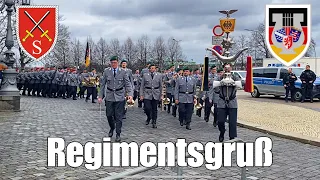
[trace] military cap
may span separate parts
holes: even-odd
[[[151,63],[150,62],[149,68],[153,67],[151,66],[157,66],[155,64]]]
[[[118,61],[119,60],[118,56],[112,56],[110,59],[110,61]]]
[[[172,65],[169,65],[168,69],[169,67],[169,69],[175,66],[173,65],[175,64],[170,64]]]
[[[223,68],[222,70],[221,68],[217,70],[218,73],[223,72]]]
[[[217,67],[214,65],[210,67],[212,68],[210,69],[213,69]]]
[[[176,72],[179,72],[181,69],[182,68],[178,68],[177,67]]]
[[[196,68],[192,71],[196,71],[200,69]]]
[[[126,63],[129,62],[125,59],[124,58],[121,62],[121,63],[126,62]]]
[[[183,71],[189,70],[190,72],[190,68],[189,67],[185,67],[184,66]]]
[[[152,64],[149,60],[147,63],[147,65],[151,65]]]

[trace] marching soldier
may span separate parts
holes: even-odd
[[[133,76],[134,89],[134,93],[133,100],[136,101],[134,100],[138,99],[138,107],[141,108],[142,106],[142,100],[141,102],[139,93],[140,89],[141,83],[141,78],[139,70],[138,71],[138,68]]]
[[[23,87],[22,95],[26,95],[26,91],[28,88],[28,75],[29,71],[26,71],[24,70],[23,74],[21,78],[22,78],[22,82],[24,82]]]
[[[175,74],[174,69],[174,65],[171,65],[169,68],[168,72],[164,75],[164,80],[166,88],[166,98],[169,98],[170,99],[170,103],[168,104],[167,111],[168,115],[170,113],[171,107],[172,104],[174,99],[173,98],[174,90],[172,84],[172,82],[171,82],[173,78],[174,72]]]
[[[173,89],[173,99],[175,99],[175,94],[174,90],[175,92],[175,87],[177,79],[181,76],[181,70],[182,69],[178,68],[176,70],[176,74],[175,72],[171,81],[171,85]],[[176,115],[178,104],[174,103],[172,109],[172,114],[175,118],[176,116]]]
[[[184,75],[180,77],[176,80],[175,89],[175,96],[174,94],[176,104],[179,104],[179,117],[180,125],[183,126],[185,122],[186,126],[186,129],[191,130],[191,129],[190,125],[194,107],[195,99],[194,97],[196,92],[196,84],[193,78],[190,77],[190,70],[188,67],[184,68]]]
[[[212,105],[213,103],[214,108],[213,117],[214,115],[213,126],[215,127],[217,126],[217,122],[218,118],[217,117],[218,112],[217,111],[217,105],[219,97],[220,89],[221,88],[217,87],[213,88],[213,86],[211,86],[209,93],[209,101]],[[223,72],[223,69],[219,69],[217,72],[217,76],[214,78],[212,80],[211,84],[213,84],[214,81],[218,81],[221,76]]]
[[[101,89],[99,95],[98,102],[101,103],[104,96],[105,96],[106,108],[106,115],[110,126],[109,137],[112,137],[115,129],[116,129],[116,142],[121,142],[121,136],[120,138],[122,123],[122,119],[124,112],[126,90],[128,94],[128,101],[132,101],[133,91],[128,75],[125,71],[118,67],[118,56],[114,56],[110,59],[111,63],[111,67],[104,70],[101,86]]]
[[[209,121],[211,109],[212,107],[212,103],[210,103],[209,98],[210,94],[209,91],[205,91],[207,92],[204,92],[205,103],[204,112],[204,119],[207,123]],[[209,84],[208,82],[209,89],[211,88],[213,80],[212,82],[212,80],[217,77],[217,73],[216,75],[217,70],[216,66],[212,66],[211,69],[211,73],[210,71],[208,79]]]
[[[32,68],[30,73],[28,73],[28,79],[29,83],[28,92],[28,96],[35,96],[35,80],[36,80],[35,78],[36,68]]]
[[[68,84],[68,83],[70,80],[69,81],[70,76],[69,76],[71,73],[72,69],[71,68],[67,68],[66,71],[66,82],[67,80],[66,85],[66,92],[67,98],[70,98],[70,94],[71,96],[70,92],[71,90]]]
[[[89,77],[89,73],[88,75],[87,70],[83,70],[83,71],[80,75],[79,80],[80,78],[80,82],[79,89],[80,89],[79,92],[79,96],[80,98],[84,98],[84,94],[87,89],[87,86],[86,79],[90,78]]]
[[[77,76],[77,72],[74,68],[71,72],[73,73],[68,74],[68,80],[69,94],[70,92],[69,97],[71,97],[74,99],[72,100],[77,100],[77,95],[76,97],[77,92],[77,88],[79,83],[78,74]]]
[[[89,99],[90,101],[90,96],[93,96],[91,97],[92,103],[97,103],[95,102],[96,92],[97,92],[96,89],[97,88],[96,83],[97,76],[96,71],[95,69],[91,69],[93,70],[89,73],[89,81],[88,79],[89,83],[87,85],[87,95],[85,100],[87,103]]]
[[[156,124],[157,118],[157,106],[159,102],[160,100],[161,102],[162,90],[162,82],[163,76],[159,73],[155,72],[156,68],[157,67],[153,64],[152,63],[149,67],[149,73],[145,73],[143,77],[142,76],[140,91],[140,99],[144,101],[146,115],[147,115],[146,125],[150,124],[150,120],[152,120],[152,126],[153,128],[157,128]]]
[[[42,97],[46,97],[45,92],[45,85],[48,79],[45,75],[45,69],[46,68],[42,67],[39,74],[40,76],[41,81],[39,85],[39,87],[41,94]]]
[[[37,68],[35,74],[34,73],[35,77],[35,96],[40,97],[41,89],[40,90],[41,86],[40,83],[42,79],[41,80],[41,75],[40,68]]]
[[[59,77],[58,84],[58,97],[63,97],[63,99],[66,99],[65,95],[66,89],[65,91],[66,85],[66,73],[65,69],[61,69],[58,74],[58,79]]]
[[[45,91],[45,96],[51,98],[49,97],[53,97],[50,95],[52,80],[54,75],[53,72],[54,74],[53,68],[47,68],[46,72],[45,70],[45,75],[47,78],[46,84],[45,85],[45,89],[44,87]]]
[[[59,88],[60,76],[61,74],[62,76],[61,72],[60,74],[61,68],[58,68],[58,70],[54,67],[52,67],[51,70],[51,78],[52,78],[49,94],[49,98],[57,98]]]
[[[229,118],[229,136],[230,140],[236,138],[237,136],[237,117],[238,107],[236,94],[237,90],[238,87],[241,86],[241,82],[239,78],[235,75],[231,75],[233,82],[232,84],[229,83],[227,84],[223,82],[223,79],[226,74],[227,73],[231,73],[232,67],[231,69],[231,65],[227,63],[224,67],[224,73],[220,78],[219,76],[219,81],[223,84],[218,88],[220,89],[219,96],[217,102],[217,110],[218,126],[220,133],[219,138],[219,142],[224,142],[225,124],[227,117],[228,114]]]
[[[23,69],[20,73],[19,71],[19,75],[18,73],[16,80],[17,78],[17,87],[19,91],[21,91],[23,87],[24,82],[23,77],[24,74]]]
[[[199,70],[200,69],[196,68],[193,73],[192,75],[194,78],[196,82],[196,85],[198,89],[201,89],[202,81],[202,77],[199,72]],[[203,94],[200,90],[198,97],[199,96],[197,100],[203,107],[203,102],[202,98]],[[202,108],[198,109],[196,112],[196,116],[197,114],[200,118],[201,116],[201,114]]]
[[[125,71],[126,71],[127,74],[129,78],[130,82],[132,86],[132,89],[134,89],[134,85],[132,71],[131,69],[127,68],[127,60],[123,59],[120,64],[121,68]],[[126,114],[127,110],[125,109],[123,118],[126,119]]]

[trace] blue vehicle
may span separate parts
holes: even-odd
[[[259,95],[273,95],[276,97],[285,96],[285,89],[283,86],[283,79],[286,73],[288,72],[286,67],[261,67],[257,68],[253,68],[253,78],[254,90],[251,94],[251,96],[257,98],[261,96]],[[292,67],[292,70],[294,74],[298,77],[298,79],[295,84],[296,90],[294,96],[295,101],[300,101],[302,97],[301,85],[302,83],[299,77],[300,77],[301,73],[306,69],[299,67]],[[317,78],[315,82],[314,83],[313,92],[314,98],[319,98],[320,100],[320,78],[318,75]],[[311,97],[306,97],[306,99],[310,98]]]

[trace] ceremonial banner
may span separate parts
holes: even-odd
[[[266,5],[266,14],[265,31],[266,43],[269,50],[273,57],[277,59],[286,66],[290,66],[296,62],[304,56],[308,49],[311,41],[311,5],[274,5]]]
[[[54,47],[57,41],[58,33],[58,6],[46,6],[40,5],[42,6],[17,6],[16,15],[17,23],[16,28],[16,32],[17,38],[19,45],[24,52],[30,57],[34,59],[39,60],[49,54],[49,53]]]
[[[209,91],[208,81],[209,79],[209,58],[206,56],[204,60],[204,65],[203,69],[202,82],[201,91]]]
[[[85,59],[85,67],[89,67],[90,63],[90,51],[89,42],[87,42],[86,50]]]
[[[246,81],[244,89],[245,92],[249,92],[249,93],[253,92],[254,88],[253,83],[253,76],[252,57],[250,56],[248,56],[247,59],[246,75]]]

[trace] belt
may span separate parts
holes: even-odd
[[[159,89],[159,87],[144,87],[147,89]]]
[[[180,92],[178,93],[187,94],[193,94],[193,92]]]
[[[236,96],[231,96],[230,98],[229,96],[229,101],[233,100],[233,98],[234,100]],[[218,96],[222,99],[224,99],[226,98],[220,95]]]
[[[123,86],[122,88],[116,89],[107,88],[108,90],[113,91],[119,91],[123,89]]]

